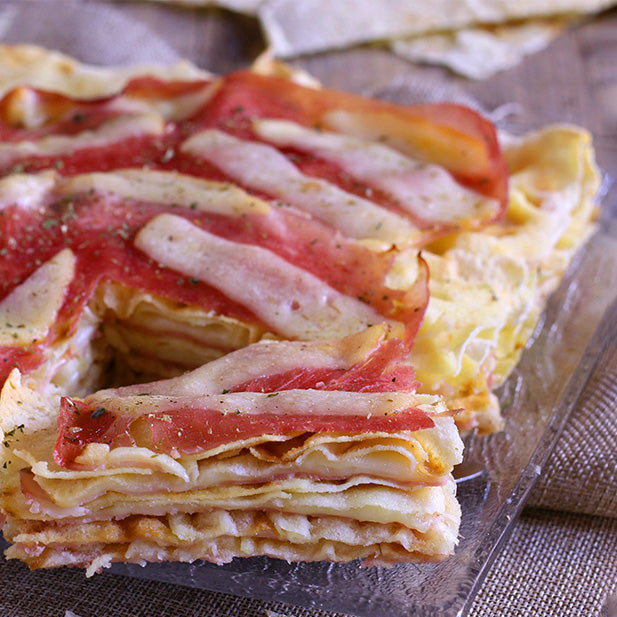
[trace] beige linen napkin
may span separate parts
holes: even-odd
[[[617,519],[613,519],[530,509],[518,522],[506,548],[496,561],[473,604],[469,617],[516,616],[543,617],[600,617],[608,599],[617,591]]]
[[[617,342],[605,350],[598,370],[592,377],[575,412],[566,427],[556,447],[545,472],[538,481],[528,501],[528,505],[570,512],[577,512],[600,516],[617,517]]]

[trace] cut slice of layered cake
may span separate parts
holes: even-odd
[[[365,559],[370,565],[443,559],[454,551],[460,517],[451,470],[461,460],[462,446],[452,415],[438,397],[416,394],[417,383],[409,365],[400,363],[407,352],[399,339],[387,337],[387,327],[377,326],[342,340],[326,343],[264,341],[234,352],[179,377],[146,384],[103,390],[82,398],[44,395],[30,388],[16,368],[9,376],[0,403],[5,443],[2,453],[3,491],[0,506],[7,516],[3,534],[12,544],[6,556],[23,560],[32,567],[80,566],[92,573],[114,561],[142,562],[167,560],[227,562],[236,556],[268,555],[294,561]]]

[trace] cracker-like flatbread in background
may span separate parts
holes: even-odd
[[[484,0],[480,2],[473,0],[435,0],[431,2],[409,2],[405,0],[339,0],[335,1],[329,0],[268,0],[260,8],[258,13],[275,56],[288,57],[347,47],[356,44],[387,40],[414,35],[456,30],[479,24],[497,24],[515,20],[558,15],[595,13],[615,4],[614,0],[553,0],[549,2],[540,2],[536,0]]]
[[[392,40],[389,44],[391,50],[403,58],[416,62],[445,66],[460,75],[473,79],[486,79],[501,71],[515,66],[526,56],[537,52],[547,47],[551,41],[571,23],[571,19],[554,18],[550,19],[529,20],[513,24],[464,28],[443,33],[429,34]]]
[[[169,4],[175,4],[190,7],[202,7],[215,6],[250,15],[255,15],[260,5],[263,4],[264,0],[150,0]]]
[[[375,42],[387,44],[394,53],[410,61],[444,66],[461,75],[473,79],[485,79],[520,62],[523,58],[544,48],[565,28],[583,15],[598,12],[615,4],[615,0],[561,0],[530,2],[484,0],[480,2],[469,0],[437,0],[433,2],[412,3],[401,0],[338,0],[326,2],[322,0],[162,0],[151,0],[190,7],[217,6],[256,17],[260,20],[269,45],[269,53],[275,57],[286,58]]]

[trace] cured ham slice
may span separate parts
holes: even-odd
[[[325,128],[349,135],[387,143],[423,162],[432,162],[445,168],[468,186],[476,188],[483,195],[495,197],[504,208],[507,196],[507,171],[501,154],[494,127],[477,113],[463,106],[452,104],[401,106],[335,91],[302,86],[287,79],[241,71],[229,75],[198,117],[203,124],[220,127],[239,135],[251,132],[251,123],[257,119],[277,119],[294,121],[309,127]]]
[[[9,514],[4,533],[13,544],[7,556],[21,558],[33,567],[82,566],[92,573],[112,562],[169,559],[224,562],[247,552],[297,559],[365,559],[369,563],[390,564],[403,560],[444,559],[454,548],[459,517],[451,471],[463,448],[451,414],[437,396],[417,395],[413,369],[400,361],[406,352],[399,339],[390,338],[386,326],[377,326],[345,339],[322,343],[271,341],[246,347],[175,379],[105,390],[83,398],[44,397],[29,388],[15,371],[2,393],[5,473],[0,508]],[[156,543],[160,546],[159,558],[143,547]],[[216,530],[212,528],[213,517],[226,522]]]
[[[460,226],[481,227],[503,214],[507,177],[491,125],[469,109],[450,105],[401,108],[344,94],[303,87],[286,80],[241,72],[219,79],[167,83],[151,78],[134,78],[116,95],[93,100],[73,99],[64,95],[22,86],[6,94],[0,102],[0,133],[6,141],[0,144],[0,166],[8,171],[59,168],[66,174],[144,166],[178,170],[214,180],[232,179],[254,192],[301,209],[352,238],[369,239],[384,244],[421,245]],[[386,141],[400,161],[410,154],[427,169],[404,178],[390,175],[385,185],[379,180],[383,174],[374,167],[372,174],[357,172],[362,163],[344,147],[335,156],[329,148],[315,147],[313,132],[328,126],[327,140],[357,144],[369,159],[384,160],[374,156]],[[270,146],[258,142],[283,118],[303,132],[301,140],[270,139]],[[267,123],[253,131],[255,118]],[[299,152],[308,152],[310,156],[298,157]],[[362,114],[363,123],[358,123],[357,114]],[[195,156],[209,163],[195,162]],[[446,207],[455,201],[458,207]]]
[[[232,299],[250,307],[259,319],[285,338],[306,339],[327,338],[360,330],[383,319],[379,313],[355,298],[350,298],[330,288],[316,277],[290,265],[279,257],[264,249],[228,241],[193,226],[183,218],[170,215],[161,215],[148,223],[139,233],[135,245],[158,262],[175,270],[216,287]]]
[[[375,205],[370,201],[347,192],[328,182],[302,174],[283,154],[266,145],[239,140],[220,131],[204,131],[189,138],[182,146],[183,151],[205,159],[243,186],[268,195],[307,212],[312,216],[340,230],[345,236],[360,239],[372,239],[404,244],[414,233],[415,229],[407,220]]]
[[[396,206],[412,217],[421,228],[440,225],[452,227],[465,226],[467,220],[473,225],[492,217],[500,208],[495,202],[456,183],[450,174],[440,167],[415,160],[387,146],[341,134],[306,128],[288,121],[264,120],[255,123],[255,131],[262,138],[281,147],[289,147],[312,154],[343,169],[354,178],[368,186],[381,190],[392,199]]]

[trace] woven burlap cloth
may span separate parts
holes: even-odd
[[[468,613],[474,617],[518,615],[539,617],[617,615],[617,364],[617,341],[613,341],[605,350],[533,491],[508,541],[491,568]],[[70,53],[87,62],[102,64],[126,64],[136,62],[173,62],[184,55],[209,70],[224,72],[240,66],[260,50],[259,30],[251,20],[226,14],[150,5],[146,3],[31,2],[0,2],[0,39],[12,43],[33,42]],[[82,572],[69,570],[29,572],[23,564],[0,560],[0,617],[281,617],[332,617],[340,615],[105,573],[87,581]],[[459,91],[443,80],[438,88],[418,83],[429,99],[452,95],[468,103],[478,99],[491,108],[520,97],[521,81],[531,81],[540,101],[532,111],[536,125],[559,118],[576,121],[595,131],[601,166],[610,174],[617,175],[617,16],[613,13],[562,37],[553,48],[533,59],[524,73],[512,73],[512,84],[502,75],[488,85]],[[347,85],[361,91],[367,82],[377,79],[385,91],[394,83],[408,85],[408,67],[385,75],[345,74]],[[613,189],[604,197],[603,237],[616,240],[617,191]],[[565,90],[573,75],[594,91]],[[334,71],[344,65],[345,54],[332,61]],[[546,88],[547,76],[565,85]],[[583,99],[596,96],[598,105],[586,106]],[[319,60],[308,60],[305,67],[319,66]]]

